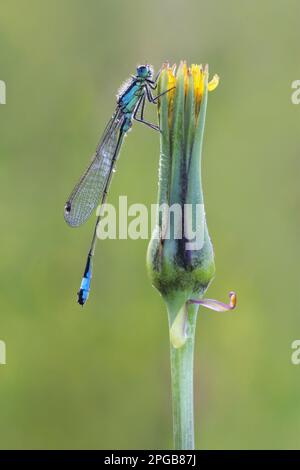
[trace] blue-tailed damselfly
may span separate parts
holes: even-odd
[[[144,120],[144,108],[146,100],[156,105],[158,97],[170,90],[168,90],[154,98],[151,91],[155,89],[160,72],[153,79],[153,68],[149,65],[142,65],[137,67],[136,74],[124,83],[117,96],[117,104],[115,112],[106,127],[90,164],[73,190],[65,206],[64,216],[67,223],[73,227],[79,226],[87,220],[98,205],[104,205],[114,169],[124,137],[131,127],[133,120],[141,122],[154,129],[159,130],[158,126]],[[78,303],[83,306],[87,300],[89,295],[92,275],[92,260],[95,250],[97,235],[97,229],[102,216],[98,214],[94,231],[78,296]],[[140,117],[137,116],[140,110]]]

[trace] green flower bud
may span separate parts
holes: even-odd
[[[180,347],[185,343],[184,320],[188,309],[186,303],[193,298],[197,300],[202,298],[215,274],[214,252],[208,231],[204,207],[201,173],[201,158],[207,102],[208,92],[216,88],[218,81],[217,75],[208,83],[208,66],[192,65],[189,69],[183,61],[176,72],[166,64],[162,70],[159,81],[159,93],[167,89],[171,90],[160,98],[158,113],[161,132],[157,224],[148,248],[147,262],[152,282],[164,298],[169,312],[171,337],[174,347]]]

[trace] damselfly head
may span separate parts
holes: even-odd
[[[139,65],[137,68],[137,77],[142,78],[149,78],[151,79],[153,75],[153,69],[151,65],[147,64],[145,65]]]

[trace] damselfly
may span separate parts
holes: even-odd
[[[133,119],[143,123],[151,128],[159,131],[159,127],[143,119],[146,99],[151,103],[156,104],[158,98],[168,90],[155,97],[152,94],[152,90],[156,89],[160,71],[153,79],[153,68],[149,65],[142,65],[137,67],[136,75],[131,76],[120,89],[117,98],[117,104],[115,112],[109,121],[88,167],[73,190],[65,206],[64,216],[67,223],[73,227],[81,226],[88,219],[98,204],[104,204],[115,166],[124,137],[131,127]],[[78,296],[78,303],[83,306],[87,300],[89,295],[92,275],[92,260],[95,250],[98,226],[102,215],[98,213],[92,239]],[[137,116],[140,111],[140,117]]]

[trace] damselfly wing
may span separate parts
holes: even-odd
[[[124,117],[118,109],[109,122],[105,130],[90,164],[73,190],[65,206],[64,216],[66,221],[70,226],[75,227],[79,226],[87,220],[100,202],[104,191],[107,191],[107,182],[113,169],[112,166],[113,160],[116,160],[120,138],[120,131]]]

